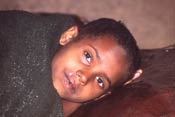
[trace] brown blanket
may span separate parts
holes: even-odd
[[[86,105],[83,106],[70,117],[155,117],[164,116],[168,117],[171,116],[175,116],[175,45],[173,45],[168,47],[160,49],[148,50],[142,50],[142,67],[144,72],[140,79],[137,80],[133,83],[129,85],[115,89],[111,96],[109,96],[102,100]]]

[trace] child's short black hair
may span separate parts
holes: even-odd
[[[125,82],[131,78],[132,78],[137,69],[139,69],[141,60],[140,52],[138,47],[134,38],[130,32],[126,27],[124,24],[119,21],[116,21],[112,19],[104,18],[100,18],[102,19],[95,20],[87,24],[80,28],[79,33],[77,37],[78,40],[87,37],[91,37],[108,36],[114,38],[120,47],[121,46],[126,52],[126,58],[128,62],[128,70],[124,77],[126,78]]]

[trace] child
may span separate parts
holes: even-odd
[[[133,80],[139,77],[142,72],[140,68],[140,59],[139,50],[133,37],[124,25],[111,19],[101,19],[93,21],[79,28],[75,25],[70,27],[73,23],[69,24],[69,28],[61,35],[60,39],[56,38],[62,33],[57,33],[57,29],[60,25],[60,19],[55,19],[47,17],[45,18],[39,18],[27,13],[12,13],[12,16],[3,12],[0,16],[1,18],[0,35],[0,52],[1,56],[0,61],[1,69],[0,73],[1,77],[0,108],[0,116],[34,116],[38,117],[51,116],[63,116],[59,113],[62,111],[59,96],[61,97],[61,101],[63,105],[64,116],[68,116],[83,104],[89,102],[101,99],[105,96],[109,95],[112,89],[120,85],[125,85],[129,83]],[[51,54],[55,52],[53,48],[53,41],[50,39],[57,39],[54,46],[63,45],[55,54],[53,58]],[[3,20],[5,16],[7,18]],[[8,32],[8,35],[4,34]]]
[[[75,25],[71,28],[62,35],[59,41],[60,45],[64,47],[58,52],[57,52],[52,62],[52,77],[54,86],[61,97],[63,104],[65,117],[69,115],[84,103],[97,100],[111,93],[112,88],[121,85],[125,85],[129,83],[133,80],[139,77],[142,72],[140,68],[140,57],[139,50],[133,37],[126,27],[120,22],[111,19],[107,19],[103,18],[103,19],[96,20],[91,22],[79,29]]]

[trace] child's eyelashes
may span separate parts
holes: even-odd
[[[104,83],[101,77],[97,76],[96,79],[98,84],[100,88],[104,89]]]
[[[86,51],[84,51],[84,54],[85,58],[89,65],[92,61],[92,54],[91,56],[90,52]]]

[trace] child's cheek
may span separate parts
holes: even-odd
[[[75,70],[79,68],[80,64],[80,58],[79,58],[76,56],[71,56],[73,57],[69,57],[68,61],[66,61],[67,66],[73,70]]]

